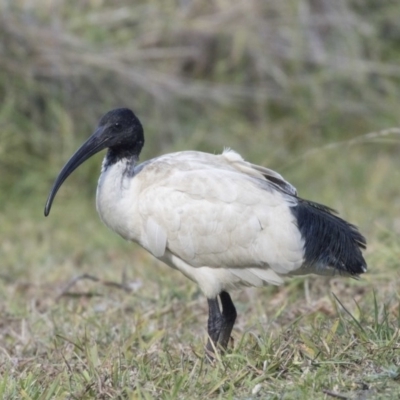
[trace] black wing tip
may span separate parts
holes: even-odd
[[[300,199],[298,203],[292,210],[297,219],[299,229],[304,240],[305,262],[311,265],[315,265],[317,269],[332,268],[340,274],[349,275],[355,277],[364,273],[367,271],[367,265],[362,254],[362,250],[366,249],[367,243],[366,239],[359,231],[356,226],[351,224],[334,214],[336,212],[330,208],[320,204]]]
[[[335,262],[331,263],[332,267],[339,271],[341,273],[343,273],[349,275],[353,277],[357,277],[362,274],[367,272],[367,265],[364,259],[361,254],[360,258],[361,258],[358,263],[349,264],[351,263],[349,262],[345,263],[344,265],[343,261]]]

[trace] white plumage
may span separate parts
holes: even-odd
[[[45,211],[47,216],[57,191],[68,175],[90,156],[107,147],[108,152],[104,160],[97,190],[97,209],[101,218],[106,225],[125,239],[136,242],[156,257],[197,283],[208,299],[210,309],[208,328],[210,338],[207,348],[212,351],[213,344],[226,348],[236,316],[236,311],[227,291],[242,286],[262,286],[266,284],[281,285],[283,276],[308,273],[356,275],[366,271],[366,265],[361,253],[366,241],[355,227],[334,215],[330,208],[298,198],[295,188],[276,172],[247,162],[237,153],[228,149],[219,155],[190,151],[168,154],[137,165],[137,160],[144,142],[142,126],[134,114],[128,109],[118,109],[109,112],[102,118],[96,131],[72,157],[60,173],[49,196]],[[218,304],[218,295],[221,301],[222,311]]]
[[[286,275],[300,267],[304,260],[303,248],[304,242],[289,207],[295,204],[293,198],[277,190],[259,170],[255,169],[235,152],[229,150],[218,156],[199,152],[183,152],[165,155],[149,161],[131,174],[124,173],[127,168],[127,160],[121,160],[109,168],[103,168],[97,191],[97,209],[101,218],[106,225],[126,239],[137,242],[156,257],[177,269],[196,282],[207,297],[215,297],[223,290],[229,290],[240,285],[261,286],[266,283],[279,284],[283,282],[278,274]],[[273,173],[274,178],[284,179]],[[265,169],[265,175],[273,172]]]

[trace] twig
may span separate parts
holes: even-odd
[[[84,274],[80,275],[73,278],[64,286],[56,298],[56,300],[58,300],[62,297],[68,295],[69,290],[74,286],[80,281],[86,279],[86,280],[90,280],[95,282],[99,282],[104,285],[113,287],[124,290],[124,291],[129,292],[132,290],[125,282],[125,279],[123,279],[122,283],[120,283],[113,281],[108,281],[102,280],[95,276],[88,274]]]
[[[348,146],[348,147],[360,144],[371,143],[377,142],[383,138],[392,135],[400,135],[400,127],[394,127],[386,129],[380,131],[363,134],[352,139],[330,143],[326,145],[310,149],[303,154],[297,157],[293,158],[287,163],[283,167],[283,169],[286,169],[293,166],[293,165],[323,151],[335,150],[343,146]],[[400,141],[396,140],[396,144]]]
[[[329,390],[323,389],[322,392],[328,396],[339,399],[345,400],[349,400],[349,397],[348,397],[344,395],[338,394],[340,393],[333,392]]]

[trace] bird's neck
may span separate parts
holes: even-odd
[[[133,170],[134,166],[137,164],[141,150],[143,146],[143,142],[138,142],[131,146],[118,146],[110,148],[108,150],[103,163],[103,171],[116,164],[121,162],[126,165],[127,172],[132,169]]]
[[[103,161],[103,162],[101,171],[103,175],[106,171],[116,168],[119,170],[122,177],[132,177],[134,174],[135,167],[138,162],[138,155],[133,155],[129,157],[119,158],[114,159],[112,155],[110,156],[108,152]]]
[[[107,155],[103,162],[102,172],[99,178],[96,199],[96,207],[101,219],[109,228],[128,240],[135,240],[136,230],[139,226],[137,219],[140,215],[134,211],[132,218],[127,218],[127,211],[126,207],[130,208],[133,203],[134,207],[139,193],[136,188],[140,187],[140,182],[135,178],[136,174],[135,167],[136,160],[132,157],[122,159],[112,164],[107,166]]]

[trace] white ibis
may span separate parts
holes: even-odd
[[[366,240],[353,225],[336,216],[330,208],[298,197],[296,189],[275,171],[246,162],[238,153],[228,149],[219,155],[193,151],[186,151],[168,154],[138,164],[139,155],[144,144],[142,124],[130,109],[121,108],[110,111],[102,117],[96,130],[63,167],[50,192],[44,211],[48,216],[55,195],[64,181],[80,164],[99,151],[108,148],[102,167],[97,190],[97,210],[103,222],[111,229],[127,240],[136,242],[157,258],[198,284],[208,300],[209,309],[207,349],[212,351],[215,347],[226,349],[236,317],[236,310],[228,292],[240,286],[262,286],[268,284],[280,285],[284,276],[310,274],[356,276],[367,271],[367,267],[361,251],[366,248]]]

